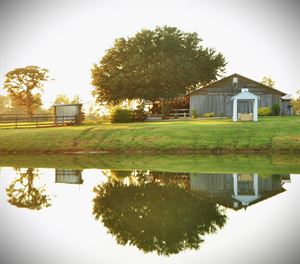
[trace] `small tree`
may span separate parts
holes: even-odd
[[[54,104],[76,104],[80,103],[81,100],[80,99],[79,95],[75,95],[73,99],[68,98],[65,94],[61,93],[63,94],[58,94],[55,99]]]
[[[9,72],[5,75],[4,86],[12,100],[18,105],[26,107],[26,111],[28,115],[32,115],[37,108],[42,105],[41,98],[41,93],[43,90],[43,84],[49,78],[47,69],[43,69],[37,66],[27,66],[23,68],[17,68]]]
[[[297,93],[298,97],[294,100],[292,101],[293,111],[293,112],[297,114],[300,113],[300,90],[298,90]]]
[[[261,83],[267,86],[271,87],[275,87],[275,81],[269,76],[264,76],[262,79]]]

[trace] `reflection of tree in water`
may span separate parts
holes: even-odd
[[[226,216],[216,205],[196,197],[189,192],[175,185],[162,185],[155,182],[137,185],[126,185],[120,182],[109,182],[102,185],[98,185],[94,190],[96,197],[94,198],[93,211],[96,219],[101,219],[111,234],[115,236],[118,243],[124,245],[128,243],[136,246],[145,252],[155,251],[159,254],[166,255],[177,253],[185,249],[197,249],[203,241],[202,236],[209,233],[215,232],[218,227],[222,227],[226,221]]]
[[[49,196],[45,194],[45,187],[35,186],[34,180],[37,178],[38,174],[36,170],[32,168],[28,168],[24,173],[20,169],[16,169],[16,172],[21,176],[15,180],[7,187],[6,191],[8,198],[8,202],[13,205],[18,207],[31,209],[32,210],[39,210],[45,207],[50,206],[50,200]]]

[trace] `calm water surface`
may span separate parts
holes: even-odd
[[[300,255],[298,247],[300,243],[300,174],[277,174],[260,176],[256,173],[176,173],[142,170],[132,170],[88,169],[82,170],[46,168],[23,168],[1,167],[0,175],[0,263],[299,263]]]

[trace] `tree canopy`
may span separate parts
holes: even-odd
[[[262,82],[261,83],[270,87],[273,87],[274,89],[275,85],[275,81],[269,76],[265,76],[262,78]]]
[[[58,95],[57,95],[55,100],[54,103],[55,104],[78,104],[80,103],[80,99],[79,95],[75,95],[73,99],[68,98],[65,94],[60,94]]]
[[[183,95],[189,90],[193,89],[197,86],[207,84],[215,80],[223,73],[226,64],[223,55],[210,48],[204,48],[201,44],[201,40],[196,33],[186,33],[174,27],[158,27],[154,30],[145,29],[138,32],[133,37],[116,39],[113,47],[107,50],[106,53],[99,63],[94,65],[91,71],[92,75],[92,84],[95,88],[93,93],[96,97],[98,102],[106,102],[115,104],[126,99],[147,99],[153,102],[160,99],[172,99],[179,95]]]
[[[47,69],[43,69],[37,66],[27,66],[23,68],[17,68],[9,72],[5,75],[4,86],[12,100],[14,100],[17,105],[24,106],[26,107],[26,111],[28,115],[32,115],[37,108],[42,105],[41,98],[41,93],[43,89],[43,84],[49,78]]]
[[[297,98],[292,101],[292,105],[294,109],[293,110],[295,114],[299,114],[300,112],[300,90],[299,90],[295,93],[297,93]]]

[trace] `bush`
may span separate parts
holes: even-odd
[[[209,112],[202,115],[204,117],[214,117],[215,115],[215,113],[213,112]]]
[[[143,110],[145,109],[139,108],[137,110],[133,110],[133,121],[136,122],[141,122],[145,121],[147,117],[147,113]]]
[[[273,104],[272,107],[272,115],[277,116],[281,115],[280,114],[280,108],[279,104],[275,103],[277,104]]]
[[[116,110],[115,108],[111,114],[111,122],[116,123],[126,123],[133,122],[133,112],[132,110],[117,108]]]
[[[196,119],[198,116],[196,109],[192,110],[192,118]]]
[[[171,116],[172,110],[172,109],[171,105],[170,105],[165,102],[162,108],[162,117],[165,118]]]
[[[269,107],[260,107],[258,110],[258,115],[261,116],[267,116],[271,115],[271,111]]]

